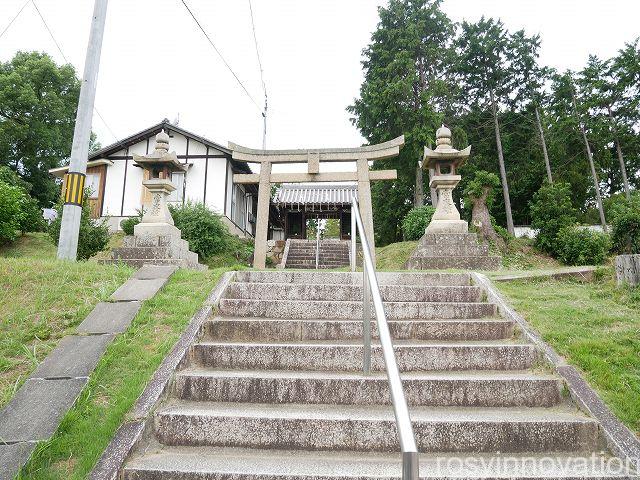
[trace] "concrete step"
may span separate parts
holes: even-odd
[[[406,263],[406,269],[428,270],[433,269],[449,269],[474,270],[497,270],[501,268],[501,257],[495,256],[452,256],[448,257],[434,256],[412,256]]]
[[[390,395],[386,373],[380,372],[366,376],[361,373],[298,371],[215,370],[203,368],[189,368],[178,373],[175,383],[175,395],[182,400],[251,403],[295,403],[318,404],[375,405],[390,405]],[[526,372],[465,372],[414,372],[402,374],[402,382],[408,405],[413,406],[511,407],[550,407],[560,403],[563,383],[557,377]]]
[[[287,264],[286,268],[291,270],[327,270],[343,269],[348,265],[336,264],[319,264],[317,269],[316,269],[315,264],[313,266],[305,265],[291,265]]]
[[[205,338],[212,341],[275,341],[354,340],[361,341],[363,333],[363,322],[359,320],[287,320],[244,317],[239,318],[220,317],[208,322],[204,325]],[[390,332],[393,340],[493,340],[511,338],[514,332],[513,322],[497,318],[486,319],[416,320],[393,320],[388,322]],[[377,339],[377,323],[372,321],[372,336]]]
[[[316,272],[258,271],[241,271],[236,273],[234,281],[239,282],[276,283],[299,284],[303,283],[338,285],[351,284],[362,285],[362,272]],[[411,272],[377,272],[377,278],[380,285],[405,285],[440,286],[471,285],[470,275],[466,273],[432,272],[427,273]]]
[[[478,237],[476,233],[456,233],[452,234],[442,233],[437,234],[426,234],[422,236],[418,244],[422,246],[427,245],[478,245]]]
[[[288,254],[287,260],[291,259],[300,260],[315,260],[316,256],[315,253],[311,254],[304,254],[296,252]],[[322,253],[319,255],[319,259],[328,260],[348,260],[350,255],[346,254],[328,254]]]
[[[358,285],[342,285],[298,284],[290,285],[279,283],[254,283],[232,282],[224,293],[224,298],[251,299],[311,300],[356,301],[363,299],[363,288]],[[379,288],[384,301],[419,302],[480,302],[482,295],[481,287],[471,286],[437,286],[427,287],[406,285],[400,286],[383,285]]]
[[[296,266],[300,268],[307,268],[311,269],[315,268],[316,263],[315,259],[292,259],[291,262],[288,258],[286,263],[285,268],[289,268],[293,266]],[[327,265],[346,266],[350,265],[348,260],[325,260],[319,259],[318,264],[321,265]]]
[[[320,318],[327,319],[347,319],[362,318],[363,308],[363,301],[278,300],[261,300],[222,298],[219,307],[221,313],[228,316],[260,317],[290,319]],[[495,304],[479,302],[457,303],[435,302],[384,302],[385,313],[388,319],[441,319],[464,318],[479,318],[496,315],[496,309]]]
[[[315,257],[306,259],[304,258],[292,258],[291,260],[287,259],[286,266],[287,267],[293,264],[300,264],[314,266],[315,268]],[[325,259],[319,258],[319,264],[327,264],[336,263],[342,265],[349,265],[350,263],[348,259]]]
[[[181,401],[155,411],[154,429],[157,440],[166,445],[198,445],[266,448],[397,452],[399,447],[393,410],[390,406],[213,403]],[[474,408],[452,407],[412,407],[411,416],[417,444],[420,451],[435,452],[591,452],[598,450],[598,423],[572,408]]]
[[[195,343],[191,348],[191,357],[196,365],[225,369],[248,369],[330,371],[344,371],[359,372],[362,368],[363,348],[362,344],[346,343],[236,343],[208,342]],[[438,342],[415,344],[404,344],[396,341],[394,348],[399,371],[470,370],[522,370],[530,368],[539,358],[539,353],[533,345],[501,341],[468,342]],[[385,371],[380,345],[372,344],[372,371]]]
[[[216,447],[175,447],[159,446],[148,450],[130,461],[124,471],[124,480],[280,480],[389,479],[401,479],[401,465],[399,454],[370,453],[360,452],[355,456],[353,452],[314,452]],[[599,454],[583,457],[565,454],[550,454],[544,455],[525,452],[516,456],[512,454],[475,454],[471,456],[462,456],[458,454],[421,454],[420,459],[420,478],[438,480],[510,479],[515,480],[550,479],[575,480],[609,480],[626,478],[627,473],[618,471],[608,456]]]
[[[477,244],[463,244],[454,245],[446,244],[421,245],[414,251],[413,255],[418,256],[485,256],[489,254],[489,247],[485,244]]]
[[[142,259],[165,258],[180,257],[181,252],[177,249],[170,247],[121,247],[113,249],[112,256],[115,259]]]

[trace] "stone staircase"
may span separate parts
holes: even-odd
[[[191,347],[188,361],[177,373],[169,398],[156,410],[150,440],[127,461],[122,478],[127,480],[298,479],[399,479],[401,472],[399,446],[384,366],[374,324],[371,376],[362,374],[362,275],[345,272],[281,272],[239,271],[220,299],[219,315],[204,324],[199,341]],[[480,288],[471,284],[469,273],[377,273],[419,450],[421,478],[613,478],[617,476],[598,462],[604,455],[598,422],[578,410],[564,393],[563,381],[547,369],[537,348],[519,337],[512,322],[498,317],[495,305],[485,302]],[[544,474],[517,460],[544,457],[563,463],[577,456],[584,464],[546,463]]]
[[[320,251],[318,268],[325,269],[341,268],[349,266],[349,242],[340,240],[328,239],[320,241]],[[316,269],[316,240],[296,240],[292,239],[284,268],[295,269]]]
[[[405,265],[406,269],[419,270],[442,269],[485,270],[498,270],[501,266],[501,257],[490,255],[488,245],[479,243],[477,233],[439,233],[435,234],[425,234],[420,240],[418,245]]]

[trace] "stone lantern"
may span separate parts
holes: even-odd
[[[167,197],[176,189],[171,180],[171,172],[184,172],[187,168],[179,162],[175,152],[169,152],[169,136],[163,129],[156,137],[156,143],[154,151],[150,154],[142,156],[133,154],[133,159],[135,164],[148,171],[148,179],[141,182],[151,192],[151,200],[144,205],[144,214],[140,223],[136,225],[134,231],[136,236],[147,235],[167,235],[180,237],[180,232],[175,226],[167,205]]]
[[[470,146],[460,151],[452,147],[451,130],[444,125],[436,131],[436,147],[433,151],[425,146],[422,168],[431,169],[435,172],[430,181],[430,187],[436,190],[438,199],[435,212],[416,248],[404,266],[409,269],[466,269],[495,270],[500,268],[501,260],[499,256],[491,255],[487,244],[479,244],[476,233],[470,233],[467,222],[461,219],[452,197],[452,192],[461,180],[461,176],[456,171],[467,161],[471,150]]]
[[[423,169],[433,169],[435,173],[430,181],[430,188],[437,190],[437,203],[436,210],[430,223],[424,233],[468,233],[468,225],[466,221],[460,219],[460,215],[452,198],[452,192],[461,180],[461,176],[456,173],[458,168],[464,164],[470,155],[471,145],[461,151],[452,148],[450,129],[443,125],[436,131],[436,147],[434,151],[425,146],[423,161]]]
[[[122,247],[113,249],[110,262],[122,262],[138,268],[146,264],[164,265],[197,269],[207,268],[199,264],[197,253],[190,251],[188,242],[181,238],[181,232],[175,225],[167,204],[168,195],[176,189],[171,180],[172,172],[184,172],[187,168],[179,162],[175,152],[169,152],[169,137],[164,130],[156,135],[156,144],[153,152],[147,155],[133,155],[133,159],[136,165],[148,172],[148,179],[141,182],[151,193],[151,200],[145,203],[144,208],[145,212],[141,221],[134,228],[134,235],[124,237]]]

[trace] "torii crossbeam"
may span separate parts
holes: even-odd
[[[267,150],[251,149],[229,142],[229,146],[234,160],[260,164],[260,174],[233,174],[233,182],[243,184],[259,184],[253,268],[265,268],[271,183],[343,182],[350,181],[357,182],[358,199],[367,237],[373,249],[374,245],[370,182],[381,180],[396,180],[397,170],[369,170],[369,161],[390,158],[399,155],[399,150],[404,144],[404,135],[380,144],[354,148],[302,149],[288,150]],[[356,172],[320,172],[320,162],[356,162]],[[307,163],[307,173],[271,173],[273,163]],[[371,253],[375,260],[375,252]]]

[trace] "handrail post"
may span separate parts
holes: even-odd
[[[419,456],[410,416],[394,351],[379,284],[376,277],[375,266],[356,198],[352,200],[352,215],[356,220],[356,227],[360,237],[362,249],[363,271],[363,326],[364,348],[363,355],[365,375],[370,372],[370,358],[371,326],[370,317],[373,305],[380,344],[380,348],[386,370],[402,456],[402,480],[419,480]]]
[[[402,452],[402,480],[419,480],[419,462],[418,451],[412,452]]]
[[[371,321],[370,317],[371,309],[370,293],[367,276],[368,272],[366,266],[363,262],[363,342],[364,346],[363,357],[363,370],[365,375],[369,375],[371,372]]]
[[[351,213],[351,271],[355,273],[357,264],[356,259],[356,234],[357,234],[356,230],[357,228],[356,223],[355,212],[352,206]]]
[[[317,237],[316,242],[316,249],[315,268],[318,269],[319,267],[319,255],[320,241],[320,237],[319,218],[316,222]]]

